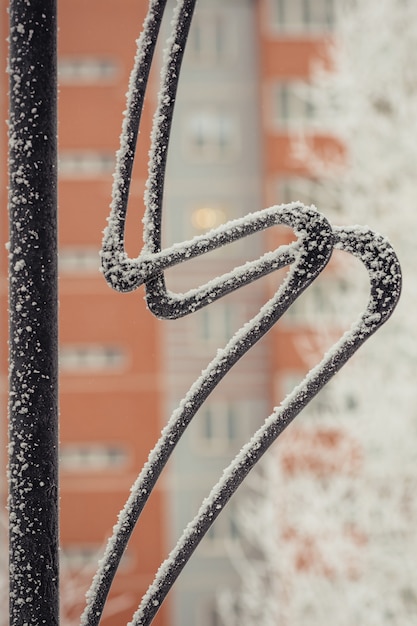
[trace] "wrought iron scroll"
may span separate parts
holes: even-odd
[[[201,405],[238,360],[272,327],[299,296],[322,272],[336,247],[359,258],[369,272],[370,296],[366,309],[350,331],[344,334],[325,357],[271,414],[226,470],[166,561],[162,565],[133,618],[133,626],[150,624],[171,587],[202,538],[252,468],[284,429],[356,351],[388,318],[396,306],[401,291],[401,274],[397,257],[386,239],[366,228],[332,228],[326,218],[313,208],[296,203],[268,208],[227,223],[205,235],[162,249],[161,238],[163,189],[169,139],[181,63],[196,0],[179,0],[175,10],[172,33],[165,59],[158,105],[154,120],[149,175],[145,200],[146,207],[143,249],[137,258],[129,258],[125,252],[124,235],[130,181],[147,81],[166,0],[151,0],[141,37],[130,83],[127,111],[123,124],[122,143],[118,154],[111,212],[103,243],[102,258],[103,273],[110,286],[121,292],[131,291],[144,284],[148,306],[155,315],[164,319],[178,318],[189,314],[275,270],[289,266],[286,278],[276,293],[245,326],[236,333],[196,380],[170,419],[141,472],[121,513],[87,597],[87,605],[82,618],[82,626],[98,625],[116,571],[134,527],[162,470],[184,432]],[[293,229],[297,238],[295,242],[268,253],[184,294],[176,294],[167,290],[164,278],[165,269],[278,224],[283,224]]]

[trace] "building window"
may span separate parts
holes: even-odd
[[[237,416],[236,407],[231,404],[215,404],[204,409],[202,415],[197,418],[201,422],[199,426],[197,435],[202,448],[208,453],[213,454],[221,454],[231,449],[238,439],[239,431],[238,414]]]
[[[199,9],[195,14],[187,43],[187,58],[192,64],[201,65],[215,65],[221,63],[229,62],[236,57],[237,44],[236,27],[236,22],[233,18],[230,12],[210,9],[210,10]]]
[[[68,570],[74,570],[78,572],[83,571],[96,571],[99,559],[102,557],[103,547],[97,544],[79,544],[75,545],[69,545],[61,547],[60,556],[62,567]]]
[[[352,287],[350,283],[341,276],[334,277],[326,276],[321,280],[317,280],[305,290],[305,291],[290,307],[283,318],[288,322],[303,326],[316,328],[323,324],[336,330],[342,325],[346,317],[351,320],[352,318],[352,311],[348,301],[352,299]]]
[[[71,274],[98,273],[100,268],[100,258],[98,249],[90,247],[65,247],[60,249],[58,258],[59,268],[60,272],[64,274]]]
[[[202,548],[206,553],[208,555],[218,556],[224,554],[226,544],[229,542],[238,542],[240,535],[239,525],[236,519],[236,509],[230,502],[221,513],[214,523],[207,532],[202,542]]]
[[[286,204],[297,201],[302,203],[307,206],[314,205],[317,209],[326,213],[328,211],[338,211],[340,208],[340,199],[337,192],[333,186],[326,187],[326,182],[314,179],[294,176],[295,177],[283,177],[278,180],[276,189],[274,195],[273,202],[277,202],[280,204]]]
[[[187,118],[186,123],[186,129],[187,153],[193,158],[204,161],[222,161],[229,160],[237,155],[239,144],[238,125],[236,116],[228,112],[208,110],[201,110],[190,114]]]
[[[67,544],[62,546],[60,552],[60,558],[63,571],[72,571],[79,573],[95,572],[99,561],[103,555],[104,550],[103,545],[86,543],[87,544]],[[119,567],[123,569],[131,568],[133,564],[133,559],[131,551],[127,548],[122,557]]]
[[[335,17],[336,0],[270,0],[273,27],[287,33],[310,33],[328,31],[332,29],[334,25]]]
[[[233,207],[211,204],[213,205],[206,204],[193,209],[190,215],[190,224],[192,228],[190,233],[190,237],[204,234],[212,229],[216,228],[225,224],[229,221],[238,217],[237,211]],[[209,253],[210,255],[207,260],[212,259],[240,257],[244,254],[244,250],[247,245],[243,238],[233,242],[229,242],[225,245],[219,247]]]
[[[316,117],[316,111],[312,96],[311,87],[306,81],[291,80],[289,81],[281,81],[274,84],[272,88],[273,118],[274,124],[281,129],[289,130],[301,127],[311,126],[314,122]]]
[[[203,308],[196,319],[200,322],[199,327],[199,337],[204,344],[215,344],[219,347],[223,346],[232,337],[237,321],[234,322],[235,308],[229,303],[217,302]]]
[[[308,418],[322,418],[328,415],[334,406],[332,399],[333,394],[332,393],[328,386],[325,386],[313,399],[303,411],[303,415]],[[300,373],[287,371],[286,373],[278,376],[277,381],[277,388],[279,391],[277,395],[279,403],[283,400],[304,380],[304,376]]]
[[[235,216],[230,208],[225,208],[217,203],[208,203],[183,209],[180,211],[167,211],[167,218],[169,225],[170,238],[175,242],[191,239],[197,235],[201,235],[212,229],[224,224]]]
[[[252,414],[250,402],[215,402],[202,408],[190,427],[191,441],[198,454],[209,456],[222,456],[237,452],[240,446],[249,439],[257,427],[253,417],[258,417],[257,413]]]
[[[362,267],[353,265],[346,270],[349,276],[345,278],[340,272],[329,273],[315,280],[290,307],[282,319],[287,324],[295,324],[305,328],[320,329],[330,332],[337,332],[342,330],[360,316],[365,309],[369,299],[369,292],[364,288],[365,274]],[[352,274],[349,270],[355,271],[352,279]]]
[[[77,443],[65,444],[61,444],[60,457],[60,466],[63,471],[73,472],[76,471],[94,471],[111,470],[120,468],[126,465],[128,457],[127,451],[123,448],[113,444],[103,444]]]
[[[111,152],[79,151],[66,151],[59,154],[59,176],[62,178],[94,178],[108,176],[114,172],[115,166],[115,154]]]
[[[182,241],[189,240],[196,236],[203,235],[212,229],[216,228],[223,225],[230,220],[238,218],[239,214],[235,206],[220,201],[216,199],[212,200],[209,198],[207,202],[182,208],[181,210],[170,210],[167,207],[166,226],[166,230],[169,234],[169,242],[176,243]],[[247,244],[243,239],[219,247],[200,257],[198,261],[205,263],[215,259],[241,257]],[[176,203],[171,206],[178,208],[178,204]]]
[[[359,402],[358,396],[353,391],[343,390],[332,384],[328,384],[318,393],[303,411],[303,416],[308,419],[322,420],[329,417],[333,420],[336,414],[340,416],[350,414],[357,409]],[[276,387],[275,402],[282,402],[304,379],[303,375],[297,372],[286,371],[285,373],[278,374],[276,380]],[[317,356],[320,358],[321,354]]]
[[[119,68],[115,60],[109,58],[93,57],[76,57],[61,57],[58,62],[58,76],[60,84],[64,84],[107,83],[113,81],[118,76]]]
[[[197,234],[203,233],[224,224],[228,220],[226,211],[220,207],[204,205],[193,210],[191,216],[191,222],[194,229]]]
[[[74,374],[89,372],[102,372],[118,370],[125,366],[127,360],[125,351],[119,347],[102,345],[81,345],[69,346],[67,345],[60,348],[59,358],[60,368],[63,373]]]

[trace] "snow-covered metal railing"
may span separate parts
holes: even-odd
[[[168,592],[202,538],[251,469],[277,437],[369,336],[387,320],[398,301],[401,285],[400,269],[395,253],[385,239],[366,228],[334,228],[317,210],[296,203],[266,209],[227,223],[205,235],[161,249],[162,201],[169,136],[181,63],[196,0],[178,0],[165,64],[154,126],[147,193],[143,252],[135,259],[128,258],[124,246],[124,230],[132,168],[146,87],[166,0],[151,0],[132,75],[115,180],[112,209],[103,245],[103,272],[110,285],[123,293],[144,285],[149,309],[160,318],[169,319],[187,315],[269,273],[288,266],[289,273],[275,295],[230,340],[196,380],[169,421],[138,478],[119,519],[89,593],[82,624],[92,626],[99,623],[112,581],[133,529],[162,470],[181,437],[201,405],[238,360],[279,320],[288,308],[321,273],[336,247],[358,257],[370,273],[370,299],[361,317],[305,379],[267,419],[225,471],[159,571],[132,620],[136,626],[150,624]],[[58,612],[57,369],[56,164],[56,0],[25,3],[13,0],[10,4],[10,135],[9,150],[10,176],[10,427],[9,486],[10,532],[10,624],[59,624]],[[174,294],[167,290],[163,272],[170,267],[281,223],[292,229],[297,240],[264,255],[185,294]]]
[[[196,0],[178,0],[163,68],[158,105],[154,120],[148,182],[145,196],[144,245],[138,258],[129,258],[125,251],[124,234],[130,183],[142,109],[153,55],[167,0],[151,0],[130,82],[127,111],[124,119],[121,146],[118,154],[111,212],[103,243],[102,258],[103,273],[110,286],[121,292],[131,291],[144,284],[148,308],[159,318],[172,319],[188,315],[233,291],[285,266],[290,266],[287,276],[277,292],[244,327],[239,330],[209,364],[192,386],[173,414],[140,474],[121,513],[87,597],[87,605],[82,618],[82,625],[94,626],[99,623],[112,581],[134,527],[162,470],[178,442],[199,408],[233,366],[280,318],[305,289],[320,275],[336,248],[356,256],[367,269],[370,281],[370,297],[366,309],[349,331],[344,334],[322,360],[272,413],[228,467],[180,538],[176,546],[159,570],[133,618],[133,626],[150,624],[173,584],[204,535],[252,468],[284,429],[356,351],[390,316],[399,298],[401,287],[401,274],[397,257],[386,239],[367,228],[333,228],[322,214],[313,208],[296,203],[268,208],[227,223],[202,236],[162,249],[161,240],[163,190],[172,118],[182,59]],[[164,270],[237,240],[279,224],[289,226],[297,237],[296,241],[266,254],[184,294],[171,293],[165,286]]]

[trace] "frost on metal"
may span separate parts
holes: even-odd
[[[57,332],[56,115],[56,12],[53,0],[43,0],[35,3],[14,1],[10,3],[10,49],[9,60],[10,92],[9,147],[9,215],[10,225],[9,262],[10,353],[9,392],[9,503],[10,583],[10,625],[47,623],[52,626],[58,623],[58,486]]]
[[[143,284],[149,309],[161,319],[173,319],[190,314],[229,293],[280,268],[289,267],[286,278],[276,293],[247,324],[239,330],[209,364],[192,386],[173,414],[132,488],[129,498],[120,514],[87,598],[82,624],[92,626],[98,624],[115,573],[132,531],[162,470],[182,435],[201,405],[238,360],[274,325],[297,298],[321,273],[336,247],[355,256],[363,263],[369,274],[370,294],[368,305],[360,317],[279,407],[275,407],[263,425],[237,455],[201,506],[199,513],[189,524],[173,551],[162,565],[133,618],[133,626],[150,624],[171,587],[200,541],[248,473],[285,428],[353,354],[390,316],[399,298],[401,287],[401,274],[398,259],[387,240],[365,227],[335,228],[314,208],[295,203],[268,208],[227,223],[206,234],[164,249],[161,245],[162,201],[168,145],[182,58],[196,0],[178,0],[164,62],[157,110],[154,119],[147,188],[145,196],[144,240],[143,249],[137,258],[128,258],[124,245],[124,232],[131,174],[146,85],[165,4],[164,0],[151,0],[132,73],[113,189],[113,202],[103,242],[102,265],[104,276],[111,287],[121,292],[131,291]],[[163,270],[278,224],[284,224],[293,230],[297,241],[266,254],[184,294],[170,293],[165,284]]]

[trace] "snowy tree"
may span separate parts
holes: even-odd
[[[334,43],[330,50],[330,70],[320,66],[313,73],[313,91],[317,126],[336,138],[344,148],[343,156],[338,148],[327,153],[314,152],[306,141],[304,155],[311,172],[321,179],[330,197],[335,199],[335,209],[322,207],[327,216],[342,223],[370,223],[390,238],[400,257],[405,276],[411,277],[414,268],[417,189],[415,171],[417,152],[417,79],[414,69],[417,58],[417,4],[406,0],[373,0],[367,3],[351,2],[340,12]],[[357,389],[357,414],[363,421],[363,431],[375,451],[380,450],[384,461],[394,475],[416,479],[414,463],[417,452],[415,441],[417,392],[412,375],[417,361],[416,333],[413,312],[417,302],[417,282],[410,279],[404,282],[402,301],[391,324],[384,329],[378,343],[371,343],[360,357],[349,377],[348,390]],[[358,299],[359,286],[355,283],[350,292],[350,299]],[[380,461],[374,460],[375,465],[381,468]],[[301,156],[299,143],[295,149]],[[339,384],[346,386],[342,378]]]
[[[334,142],[314,142],[303,131],[294,142],[294,154],[321,185],[329,206],[318,206],[335,223],[368,223],[390,237],[400,256],[406,278],[402,302],[394,319],[339,377],[335,379],[276,446],[280,478],[273,478],[279,511],[278,520],[284,540],[276,539],[279,550],[276,578],[277,589],[286,582],[274,623],[323,625],[331,614],[340,626],[351,626],[356,623],[379,626],[414,623],[417,615],[416,577],[413,565],[417,551],[416,521],[417,393],[413,375],[417,361],[415,317],[417,283],[411,279],[414,267],[417,190],[415,168],[417,160],[417,80],[414,69],[417,61],[417,3],[405,0],[373,0],[369,2],[349,2],[340,10],[333,40],[326,59],[320,59],[312,69],[312,83],[303,94],[313,99],[316,131],[334,138]],[[338,275],[345,283],[345,295],[333,324],[343,326],[346,305],[360,308],[368,284],[346,269],[345,260],[340,258]],[[328,343],[329,333],[324,324],[321,341],[316,334],[314,344],[304,336],[303,353],[310,351],[313,365],[319,351]],[[306,299],[305,322],[319,326],[321,321],[313,318]],[[258,521],[270,512],[270,502],[258,507]],[[267,555],[264,564],[267,571],[271,564]],[[247,539],[246,520],[241,527]],[[271,624],[267,617],[258,624]],[[256,561],[251,570],[260,570]]]
[[[242,493],[237,501],[235,509],[236,523],[238,531],[238,540],[228,541],[225,547],[238,574],[242,575],[242,586],[236,590],[227,589],[219,591],[217,609],[221,623],[230,626],[250,626],[255,623],[264,626],[277,626],[283,616],[283,597],[285,593],[285,583],[281,577],[282,549],[278,521],[280,513],[279,499],[276,491],[281,492],[282,487],[279,483],[280,476],[277,472],[277,461],[273,454],[269,453],[259,463],[256,469],[247,479]]]

